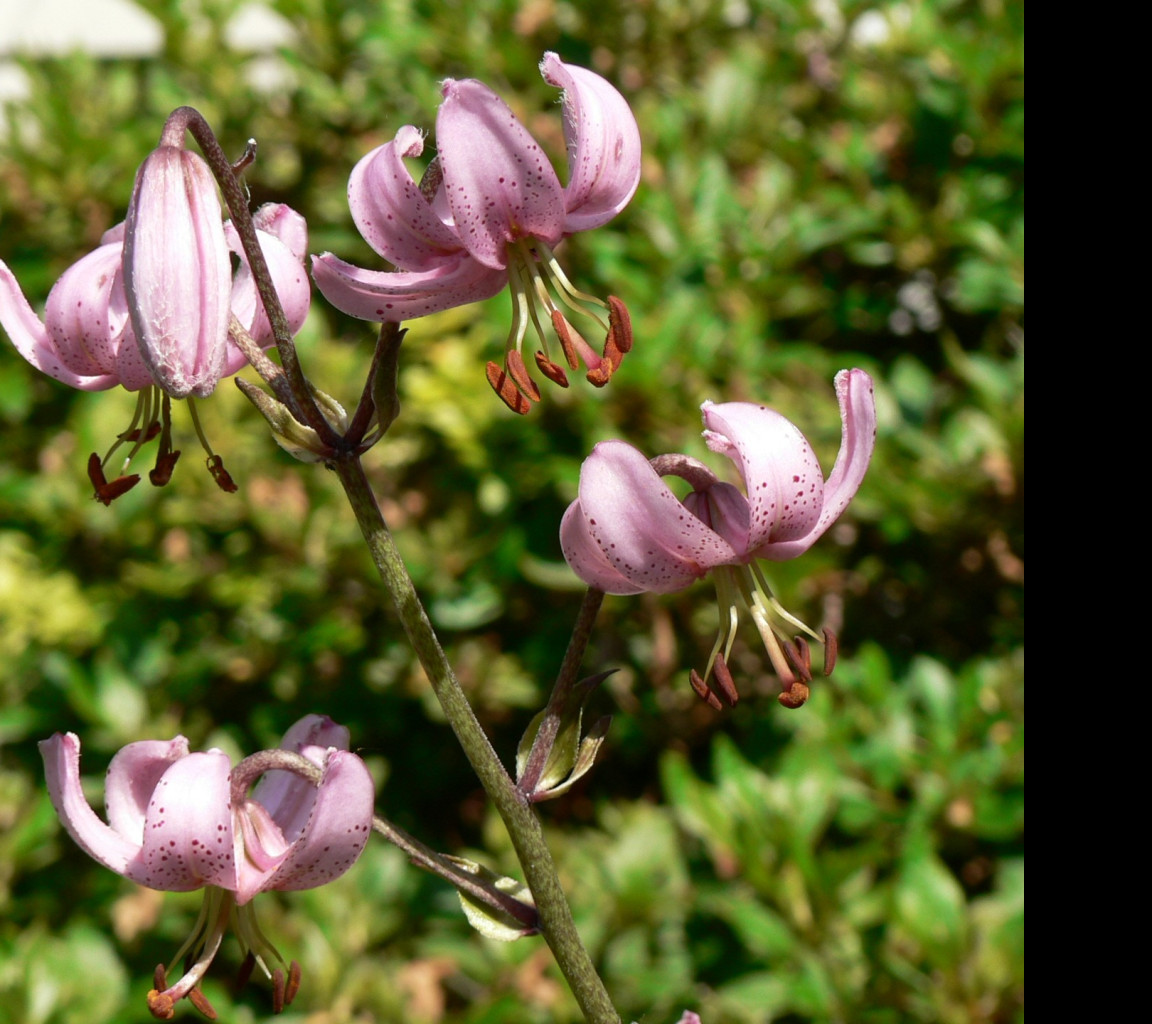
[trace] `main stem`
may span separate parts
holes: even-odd
[[[392,596],[402,624],[454,732],[471,765],[504,822],[539,913],[539,926],[588,1024],[622,1024],[578,934],[539,821],[532,807],[518,792],[474,714],[470,704],[452,670],[421,603],[372,492],[358,457],[335,460],[333,467],[347,495],[384,586]]]

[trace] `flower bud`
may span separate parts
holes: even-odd
[[[232,272],[215,183],[207,164],[198,155],[177,146],[163,144],[149,155],[138,171],[126,222],[123,270],[129,313],[140,353],[157,386],[173,398],[209,396],[223,373],[228,336]]]

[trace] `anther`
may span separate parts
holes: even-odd
[[[149,473],[150,482],[155,486],[165,486],[170,480],[180,454],[180,450],[159,454],[155,466]]]
[[[237,995],[244,988],[250,979],[256,964],[256,959],[253,953],[249,952],[245,957],[238,969],[234,984],[234,991]]]
[[[812,678],[811,669],[811,657],[808,644],[802,637],[797,636],[794,643],[786,641],[782,642],[781,647],[790,666],[799,678],[805,682],[810,682]]]
[[[196,985],[188,992],[187,997],[190,1003],[201,1013],[210,1020],[215,1020],[219,1017],[213,1007],[198,985]]]
[[[718,653],[713,666],[713,676],[721,694],[731,708],[735,706],[739,698],[737,689],[730,671],[722,654]]]
[[[292,960],[290,964],[285,993],[285,1005],[290,1005],[298,993],[302,979],[302,971],[300,965],[296,960]]]
[[[561,366],[550,361],[542,351],[536,351],[535,356],[537,366],[547,379],[562,387],[567,388],[569,384],[566,374]]]
[[[278,968],[273,971],[272,979],[273,987],[272,999],[273,1003],[273,1012],[277,1014],[281,1013],[286,1005],[285,1000],[285,977],[283,971]]]
[[[532,401],[539,402],[541,397],[539,389],[535,382],[529,375],[521,354],[518,350],[513,349],[507,352],[505,359],[505,364],[508,373],[519,390]]]
[[[508,374],[493,362],[489,361],[486,366],[486,374],[488,382],[496,393],[512,411],[521,415],[525,415],[531,410],[531,403],[515,386]]]
[[[612,342],[614,347],[622,356],[632,350],[633,342],[633,336],[630,315],[626,306],[622,300],[615,296],[609,295],[608,299],[609,313],[609,330],[608,339]]]
[[[829,628],[825,627],[822,631],[824,639],[824,676],[831,676],[836,663],[838,651],[838,641],[836,636]]]
[[[161,430],[161,423],[157,420],[152,422],[143,434],[140,428],[128,431],[119,436],[120,440],[134,442],[139,441],[146,442],[157,436]]]
[[[225,468],[221,456],[212,453],[205,461],[210,474],[220,489],[228,493],[234,493],[239,489]]]
[[[719,699],[716,695],[708,686],[704,679],[693,669],[689,675],[690,682],[697,695],[716,711],[722,710],[722,705]]]
[[[89,478],[94,488],[94,498],[106,506],[110,506],[111,502],[135,486],[140,481],[140,476],[136,474],[118,477],[110,482],[106,480],[100,458],[96,453],[91,453],[87,468]]]
[[[578,369],[580,364],[575,341],[572,335],[576,333],[569,322],[558,309],[553,309],[551,315],[552,325],[564,353],[570,369],[574,370]]]

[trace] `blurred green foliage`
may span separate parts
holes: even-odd
[[[406,122],[432,129],[441,77],[480,77],[499,90],[563,164],[559,115],[535,64],[547,48],[608,75],[634,104],[646,148],[641,191],[622,217],[560,250],[571,278],[590,292],[619,294],[632,308],[637,346],[607,389],[551,390],[526,421],[508,414],[482,380],[507,331],[507,298],[412,323],[402,356],[402,417],[366,462],[384,510],[464,683],[505,760],[551,684],[580,598],[555,536],[583,457],[597,440],[621,436],[649,452],[687,451],[707,459],[695,410],[703,399],[768,401],[800,424],[829,467],[840,431],[830,382],[837,368],[859,364],[875,375],[882,427],[874,466],[844,521],[803,559],[769,568],[786,605],[841,632],[841,664],[798,713],[781,709],[754,635],[732,653],[742,702],[717,716],[691,694],[686,670],[704,663],[716,624],[707,585],[673,597],[608,598],[586,670],[620,667],[588,712],[616,714],[599,766],[569,795],[542,809],[578,922],[625,1019],[661,1024],[694,1007],[707,1024],[1023,1020],[1023,7],[1008,0],[599,0],[275,0],[295,39],[270,55],[229,36],[230,1],[146,0],[164,30],[164,52],[153,59],[20,58],[31,94],[7,107],[0,145],[0,253],[39,307],[56,276],[124,215],[134,173],[175,105],[198,106],[231,152],[257,137],[260,156],[248,175],[254,203],[285,200],[308,217],[313,249],[376,265],[348,216],[344,186],[353,163]],[[209,434],[241,488],[223,497],[200,467],[190,427],[175,414],[186,456],[165,491],[142,485],[107,509],[92,502],[83,464],[128,422],[131,397],[74,393],[34,373],[7,347],[0,361],[0,1014],[18,1024],[141,1022],[153,966],[178,948],[196,916],[197,897],[140,891],[90,862],[56,825],[34,742],[59,729],[81,734],[95,804],[103,766],[123,742],[176,734],[237,753],[272,744],[299,715],[320,710],[347,724],[378,779],[380,810],[431,844],[517,875],[508,841],[454,744],[374,578],[353,519],[328,473],[287,459],[230,384],[202,408]],[[540,940],[495,945],[468,929],[454,894],[378,844],[336,885],[259,901],[265,931],[304,967],[304,987],[284,1022],[568,1022],[577,1015]],[[350,401],[360,390],[374,331],[337,315],[318,295],[300,347],[316,384]],[[236,946],[226,944],[205,988],[226,1021],[265,1019],[271,1002],[259,984],[230,993]]]

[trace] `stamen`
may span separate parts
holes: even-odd
[[[210,1020],[214,1020],[218,1019],[218,1015],[205,995],[198,984],[189,991],[187,997],[194,1007]]]
[[[496,393],[512,411],[521,415],[525,415],[531,410],[531,403],[515,386],[508,374],[493,362],[489,361],[486,366],[486,374],[488,382]]]
[[[718,654],[713,667],[715,680],[722,695],[730,707],[735,707],[739,697],[737,689],[724,657]]]
[[[551,250],[546,244],[538,240],[534,240],[534,247],[541,258],[539,263],[540,271],[547,278],[561,300],[570,307],[596,320],[604,330],[608,329],[594,312],[581,308],[587,304],[603,309],[608,305],[597,297],[581,291],[574,286],[566,276]]]
[[[630,315],[624,302],[616,296],[609,295],[608,299],[609,313],[609,339],[622,355],[630,352],[633,346],[633,336]]]
[[[132,418],[127,429],[119,435],[104,457],[102,464],[106,466],[116,451],[125,441],[130,440],[136,444],[133,449],[134,453],[141,443],[141,424],[148,424],[146,432],[148,437],[153,436],[152,429],[155,424],[151,416],[151,399],[153,388],[148,386],[139,392]],[[130,461],[131,456],[125,461]]]
[[[249,950],[246,954],[238,970],[234,983],[233,989],[236,994],[239,994],[247,984],[256,965],[256,956]]]
[[[782,642],[782,648],[789,663],[798,677],[805,682],[812,681],[810,651],[807,643],[802,637],[796,637],[794,642]]]
[[[785,609],[775,597],[771,588],[760,567],[756,562],[752,562],[749,566],[755,579],[758,593],[762,598],[766,606],[766,611],[769,609],[792,626],[821,643],[823,638],[813,629]]]
[[[567,379],[549,354],[548,338],[537,309],[548,313],[554,334],[561,346],[570,370],[578,369],[581,359],[588,368],[587,379],[599,388],[606,384],[633,345],[630,318],[624,303],[613,295],[606,302],[575,289],[567,279],[548,246],[537,239],[519,239],[510,246],[509,274],[513,305],[513,320],[506,346],[506,352],[521,352],[529,318],[542,342],[542,356],[537,356],[537,363],[548,378],[567,387]],[[569,309],[592,319],[607,333],[603,353],[599,357],[575,329],[554,300],[553,296]],[[608,310],[607,325],[591,306]]]
[[[692,686],[697,695],[716,711],[722,710],[722,706],[717,696],[709,687],[703,678],[702,679],[695,669],[690,670],[689,679]]]
[[[285,977],[283,971],[278,968],[273,972],[273,1010],[274,1014],[279,1014],[283,1011],[286,1004],[285,999]]]
[[[127,492],[139,482],[140,478],[138,474],[119,477],[110,482],[106,480],[101,461],[97,453],[92,453],[89,458],[87,469],[89,478],[94,488],[94,498],[106,506],[110,506],[111,502],[116,498]]]
[[[838,651],[838,641],[836,636],[828,627],[823,628],[824,644],[824,674],[826,677],[831,676],[836,663]]]
[[[549,360],[543,351],[536,351],[535,358],[538,368],[549,380],[561,387],[568,388],[569,382],[563,368]]]
[[[233,479],[224,467],[222,457],[214,453],[208,442],[200,421],[194,400],[189,396],[187,403],[191,419],[198,438],[207,456],[206,465],[210,474],[220,489],[228,493],[234,493],[239,489]]]
[[[587,345],[571,325],[560,310],[553,308],[551,316],[553,328],[563,350],[570,369],[575,370],[579,368],[580,362],[576,346],[576,338],[583,344],[584,348],[591,352]]]
[[[164,486],[169,482],[176,463],[180,455],[180,450],[173,451],[171,443],[171,400],[169,395],[165,393],[162,398],[161,409],[161,417],[159,426],[161,437],[157,458],[154,469],[149,473],[150,482],[155,486]]]
[[[221,456],[211,453],[206,461],[206,465],[210,474],[220,489],[227,493],[234,493],[238,491],[238,486],[225,468]]]
[[[530,377],[520,351],[513,350],[506,353],[505,364],[508,373],[521,392],[527,396],[531,401],[539,402],[541,397],[539,389],[534,380]]]
[[[505,344],[505,351],[521,350],[526,333],[529,315],[532,310],[532,303],[520,264],[513,260],[509,265],[509,280],[513,311],[512,321],[508,337]]]
[[[298,962],[294,959],[290,964],[285,994],[285,1005],[290,1005],[298,993],[302,980],[302,971]]]
[[[630,316],[624,303],[614,296],[610,296],[609,328],[602,356],[599,365],[587,374],[587,378],[594,386],[603,387],[623,361],[624,355],[631,350],[633,340],[631,328]]]

